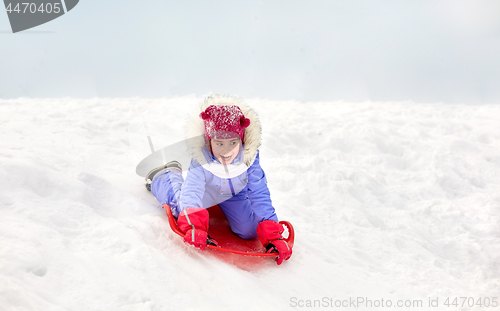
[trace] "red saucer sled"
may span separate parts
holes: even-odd
[[[208,209],[209,213],[209,228],[208,233],[214,240],[218,242],[219,246],[206,245],[208,249],[228,254],[234,254],[246,256],[261,257],[268,257],[277,258],[277,253],[266,253],[265,248],[257,238],[250,240],[246,240],[239,237],[231,231],[228,221],[218,205],[214,205]],[[180,236],[184,237],[184,235],[178,228],[176,220],[172,215],[171,210],[167,203],[162,206],[166,211],[171,229]],[[283,225],[288,232],[288,236],[284,239],[292,249],[294,242],[294,229],[290,222],[286,221],[280,221],[279,223]]]

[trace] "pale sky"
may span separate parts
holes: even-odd
[[[387,101],[500,103],[500,1],[446,1],[442,0],[396,1],[290,1],[190,1],[82,0],[74,9],[58,19],[24,32],[11,34],[7,13],[0,13],[0,98],[31,97],[166,97],[192,94],[203,95],[211,92],[232,94],[247,98],[291,99],[305,101]]]

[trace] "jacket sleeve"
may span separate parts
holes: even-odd
[[[180,211],[182,211],[189,207],[200,207],[209,208],[202,206],[202,202],[203,196],[205,191],[206,181],[205,175],[203,167],[194,160],[192,160],[185,180],[182,187],[180,198]]]
[[[278,221],[278,219],[270,197],[270,192],[267,186],[267,180],[265,174],[260,165],[259,153],[258,152],[256,158],[252,165],[248,170],[248,184],[247,182],[248,192],[247,192],[254,214],[256,215],[256,219],[260,222],[266,220],[271,220]]]

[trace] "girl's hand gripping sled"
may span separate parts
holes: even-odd
[[[245,240],[239,237],[231,231],[228,221],[218,206],[214,205],[208,209],[210,217],[209,220],[209,228],[208,233],[214,240],[218,242],[219,246],[207,245],[207,249],[211,249],[217,251],[247,256],[266,257],[276,257],[277,253],[266,253],[266,249],[257,238],[250,240]],[[279,223],[285,227],[285,240],[292,249],[294,242],[294,229],[290,222],[286,221],[280,221]],[[184,234],[178,228],[176,220],[173,216],[170,207],[165,203],[163,206],[167,214],[170,227],[175,233],[184,238]],[[286,236],[286,231],[288,231],[288,236]]]

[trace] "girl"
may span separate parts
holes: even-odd
[[[146,178],[153,194],[161,204],[167,203],[171,207],[172,213],[177,219],[179,229],[185,233],[184,241],[204,250],[207,244],[217,244],[207,234],[209,218],[207,209],[217,203],[228,220],[232,231],[243,239],[252,239],[258,237],[268,252],[278,252],[277,265],[290,258],[292,251],[282,237],[283,227],[279,224],[270,196],[264,172],[260,166],[258,148],[261,143],[261,127],[257,114],[238,99],[228,95],[213,95],[206,98],[199,111],[188,122],[188,136],[193,138],[188,140],[192,161],[185,180],[183,179],[181,164],[175,161],[151,171]]]

